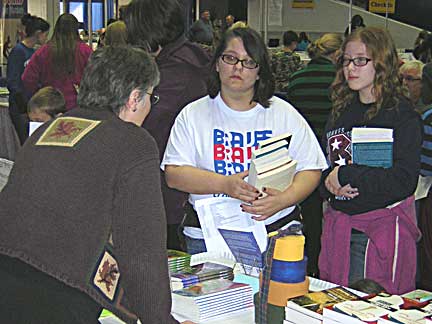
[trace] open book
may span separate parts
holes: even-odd
[[[264,187],[268,187],[282,191],[286,189],[292,182],[295,173],[297,162],[290,157],[288,153],[288,149],[292,134],[286,133],[260,142],[258,149],[253,152],[249,173],[248,182],[260,190]]]

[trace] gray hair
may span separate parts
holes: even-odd
[[[411,60],[413,61],[408,61],[403,64],[399,69],[399,72],[402,73],[406,72],[408,70],[412,69],[416,71],[417,72],[417,76],[421,79],[422,75],[423,68],[425,64],[422,62],[418,60]]]
[[[118,115],[121,109],[126,103],[132,91],[136,89],[140,91],[143,98],[148,89],[155,86],[159,83],[159,72],[156,64],[153,58],[142,49],[134,48],[129,46],[119,47],[106,46],[93,53],[85,70],[81,83],[77,101],[80,108],[95,110],[108,110],[113,112]]]

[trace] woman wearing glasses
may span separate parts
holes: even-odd
[[[265,45],[258,33],[250,28],[237,28],[227,32],[216,50],[211,66],[211,78],[209,84],[209,95],[190,104],[183,109],[177,118],[173,127],[161,167],[165,170],[168,186],[190,193],[189,201],[193,208],[197,200],[210,197],[231,197],[239,199],[243,210],[254,215],[254,219],[265,222],[268,232],[277,229],[299,216],[296,204],[310,194],[318,184],[322,169],[326,168],[326,162],[313,133],[303,118],[290,104],[273,96],[274,82]],[[298,162],[297,171],[292,185],[283,192],[268,188],[256,188],[248,184],[244,179],[248,174],[251,152],[262,140],[288,132],[293,133],[289,149],[289,155]],[[198,221],[191,207],[184,231],[188,251],[195,254],[206,249]],[[262,189],[267,195],[263,199]]]
[[[329,201],[329,206],[324,215],[324,225],[322,239],[322,247],[319,263],[321,278],[344,285],[363,278],[375,280],[389,292],[399,294],[415,288],[416,252],[416,241],[419,235],[415,220],[413,193],[416,187],[420,164],[419,160],[421,143],[421,121],[408,100],[404,97],[398,73],[398,58],[394,44],[388,32],[378,28],[368,27],[359,30],[348,36],[342,46],[342,53],[332,92],[333,109],[324,133],[324,145],[327,149],[327,155],[330,168],[323,173],[325,180],[321,187],[323,196]],[[390,167],[375,167],[357,164],[352,161],[351,132],[354,127],[382,128],[393,129],[392,159]],[[371,154],[380,154],[379,150]]]

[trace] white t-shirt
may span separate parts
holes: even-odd
[[[292,134],[291,142],[289,146],[289,155],[297,161],[296,172],[303,170],[323,170],[327,168],[327,163],[315,135],[303,117],[287,102],[272,96],[270,107],[265,108],[259,104],[247,111],[236,111],[227,106],[220,95],[212,99],[208,96],[199,99],[186,106],[177,117],[173,126],[160,169],[164,170],[166,165],[191,166],[225,175],[229,175],[244,171],[249,169],[252,152],[262,140],[288,132]],[[277,213],[265,220],[266,225],[270,224],[291,213],[296,206],[292,206]],[[189,194],[189,202],[194,206],[196,200],[212,197],[226,197],[226,194]],[[185,234],[189,232],[186,227]]]

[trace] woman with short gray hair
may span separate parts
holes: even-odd
[[[128,47],[104,47],[93,54],[85,71],[78,99],[79,107],[43,125],[29,138],[16,161],[8,183],[0,195],[0,213],[2,220],[0,231],[0,323],[97,323],[102,308],[108,309],[127,323],[135,323],[139,318],[142,323],[177,323],[170,314],[171,304],[166,247],[166,225],[159,176],[159,158],[156,143],[147,131],[140,127],[154,103],[159,99],[152,93],[159,80],[159,73],[153,58],[142,50]]]

